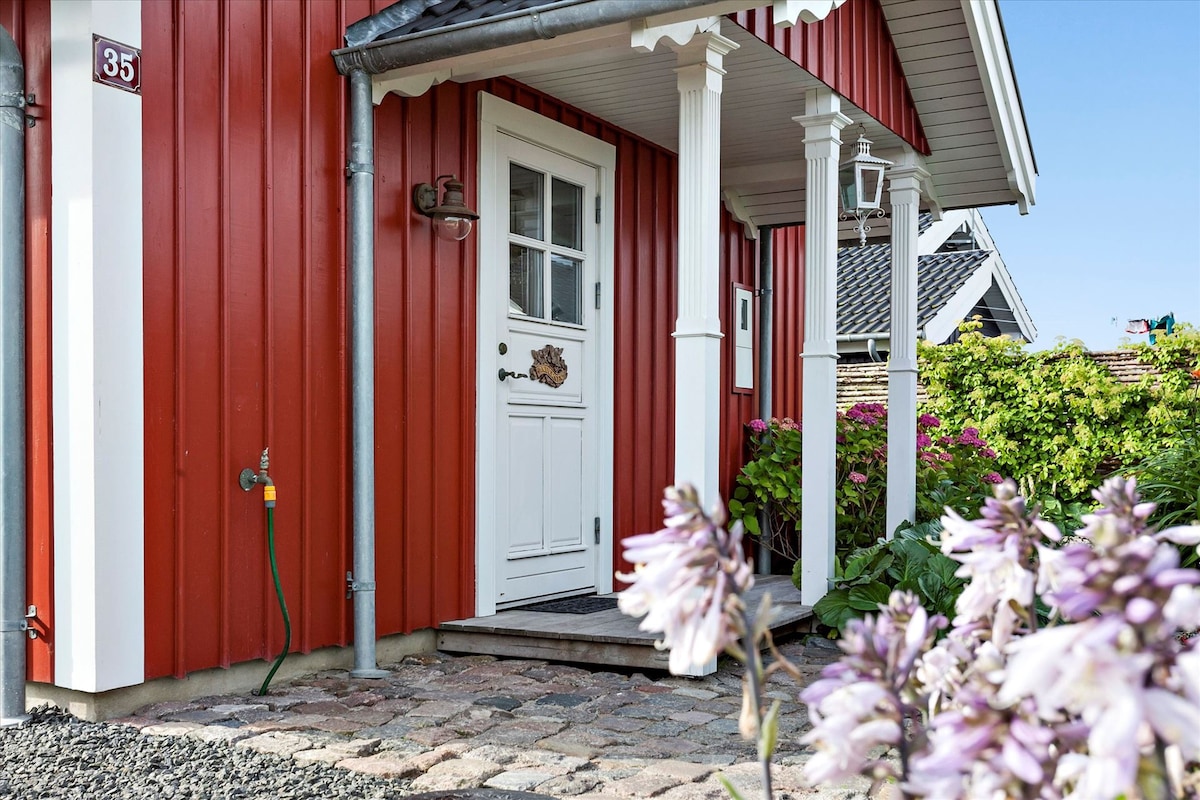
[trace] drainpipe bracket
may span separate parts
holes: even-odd
[[[19,620],[0,620],[0,633],[16,632],[25,631],[30,639],[36,639],[39,635],[37,630],[29,625],[29,621],[35,619],[37,614],[36,606],[30,605],[25,617]]]
[[[366,174],[375,175],[374,164],[367,162],[357,162],[351,161],[347,163],[346,172],[346,177],[349,178],[356,174]]]
[[[373,581],[355,581],[351,572],[347,572],[347,586],[346,599],[351,599],[354,593],[361,592],[374,592],[377,584]]]

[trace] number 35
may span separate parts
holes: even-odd
[[[122,81],[129,82],[133,80],[134,76],[133,53],[119,53],[109,46],[102,51],[104,62],[102,69],[105,76],[112,78],[119,76]]]

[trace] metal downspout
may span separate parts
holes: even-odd
[[[0,360],[0,545],[0,728],[26,721],[26,590],[25,425],[25,266],[24,71],[20,53],[8,32],[0,26]]]
[[[773,329],[773,227],[759,226],[759,273],[758,278],[759,300],[759,364],[758,369],[759,417],[765,421],[772,417]],[[766,510],[760,512],[760,534],[757,552],[757,572],[763,575],[770,575],[772,551],[761,543],[768,534]]]
[[[354,666],[350,673],[355,678],[380,678],[390,674],[376,666],[374,403],[374,169],[372,81],[365,71],[357,69],[350,73],[350,118],[347,167],[349,220],[348,243],[348,282],[352,447],[353,572],[348,575],[349,589],[354,599]]]

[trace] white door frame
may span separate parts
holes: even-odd
[[[596,259],[597,273],[601,286],[601,302],[595,330],[597,346],[596,373],[597,493],[601,525],[597,559],[597,593],[612,592],[614,561],[612,521],[613,497],[614,251],[614,219],[616,147],[490,94],[479,92],[480,148],[478,165],[479,207],[484,216],[478,223],[477,253],[476,536],[476,615],[489,616],[496,613],[497,573],[499,562],[494,511],[496,504],[494,472],[497,461],[496,411],[499,361],[495,327],[495,304],[507,296],[507,272],[484,267],[495,263],[497,253],[505,252],[507,236],[506,221],[485,216],[499,205],[496,176],[498,135],[507,134],[595,167],[602,201]]]

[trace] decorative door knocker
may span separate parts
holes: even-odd
[[[558,388],[566,381],[568,374],[568,367],[562,356],[563,348],[548,344],[540,349],[531,351],[533,362],[529,370],[529,378],[543,383],[553,388]]]

